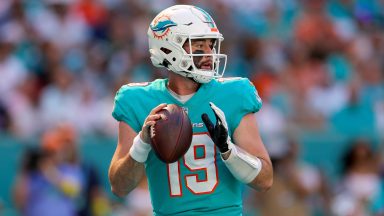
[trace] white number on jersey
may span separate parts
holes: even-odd
[[[215,189],[218,183],[218,178],[216,162],[216,150],[215,146],[213,142],[206,132],[201,134],[194,134],[192,141],[191,146],[184,156],[183,159],[183,165],[192,173],[187,175],[181,176],[180,169],[180,161],[175,162],[168,165],[168,178],[170,190],[170,196],[182,196],[182,191],[181,180],[182,176],[185,180],[186,186],[193,194],[203,194],[212,193]],[[205,175],[204,180],[200,175],[200,180],[197,174],[192,174],[198,171],[203,171]],[[202,148],[204,154],[200,157],[196,154],[198,148]]]

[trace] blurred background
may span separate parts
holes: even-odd
[[[201,7],[210,13],[224,37],[223,50],[229,57],[225,76],[246,76],[255,84],[263,101],[263,108],[257,115],[261,133],[274,164],[274,187],[263,195],[246,188],[244,195],[244,215],[340,215],[351,216],[384,215],[384,0],[223,0],[199,1],[177,0],[0,0],[0,215],[150,215],[151,207],[145,181],[125,199],[118,199],[111,194],[107,178],[108,166],[116,145],[117,125],[111,114],[115,92],[121,85],[131,82],[149,81],[167,75],[164,71],[155,68],[150,64],[146,34],[149,23],[159,11],[174,4],[193,4]]]

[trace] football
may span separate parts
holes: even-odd
[[[158,120],[155,125],[151,129],[151,145],[155,153],[159,159],[166,163],[172,163],[176,161],[184,155],[190,147],[192,139],[192,127],[191,122],[187,114],[184,109],[174,104],[168,104],[167,106],[158,112],[158,114],[164,114],[167,118]]]

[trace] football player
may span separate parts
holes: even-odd
[[[169,71],[167,79],[159,79],[146,83],[133,83],[122,86],[116,95],[113,116],[119,123],[119,135],[117,147],[110,165],[109,176],[112,192],[119,196],[123,197],[136,187],[145,172],[148,180],[154,215],[242,215],[242,191],[244,183],[258,191],[266,191],[272,186],[273,172],[269,156],[260,137],[254,113],[261,108],[262,103],[254,86],[245,78],[222,78],[225,68],[227,57],[219,52],[223,37],[210,15],[199,7],[185,5],[177,5],[166,9],[158,14],[150,24],[148,31],[150,59],[155,67],[166,67]],[[193,137],[191,146],[187,152],[179,161],[169,164],[161,162],[151,150],[149,128],[164,116],[156,113],[167,105],[165,104],[177,104],[186,110],[193,126]]]

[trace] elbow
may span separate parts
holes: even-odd
[[[121,189],[123,187],[119,186],[118,181],[117,182],[111,173],[111,169],[109,172],[109,179],[111,191],[114,195],[120,198],[123,198],[129,193]]]
[[[273,183],[273,178],[271,178],[265,181],[260,184],[259,185],[258,190],[261,192],[266,192],[272,187]]]
[[[116,182],[112,181],[111,177],[110,180],[111,192],[116,196],[120,198],[124,198],[128,193],[128,191],[127,190],[123,190],[121,186]]]
[[[250,185],[251,187],[260,192],[266,192],[272,187],[273,183],[273,178],[271,175],[271,177],[264,179],[254,179],[254,180]]]
[[[123,190],[116,189],[116,187],[111,186],[111,192],[115,195],[120,198],[124,198],[128,193],[127,191],[123,191]]]

